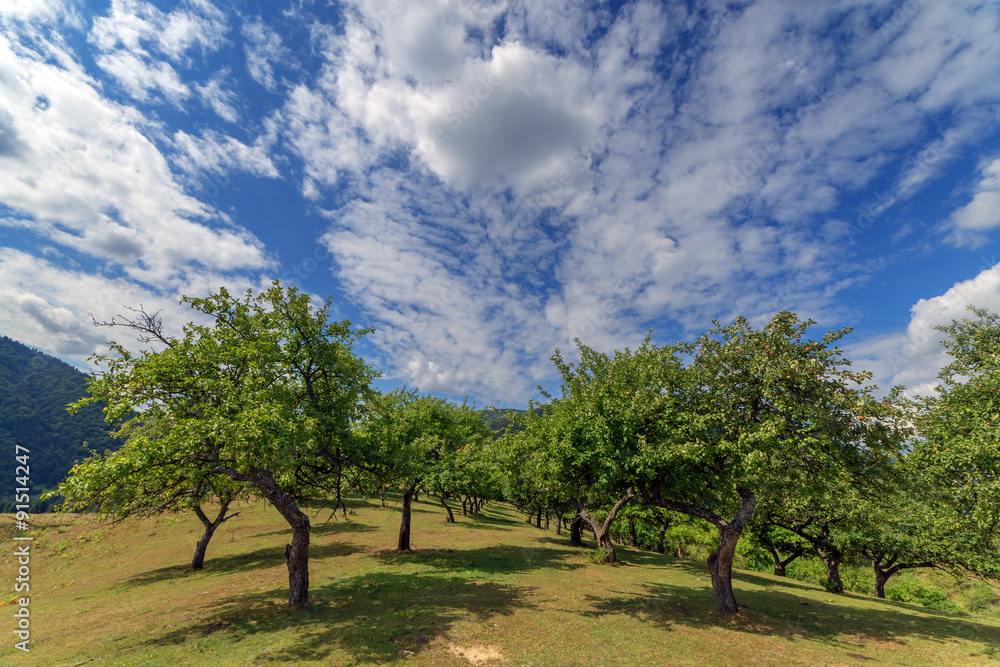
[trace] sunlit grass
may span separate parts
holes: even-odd
[[[703,564],[617,546],[624,567],[594,565],[586,556],[594,544],[572,549],[564,537],[528,526],[507,506],[493,504],[480,516],[446,524],[439,504],[422,500],[414,509],[413,553],[394,552],[399,510],[354,500],[349,523],[322,510],[313,520],[309,609],[286,609],[287,581],[283,551],[290,534],[277,512],[261,503],[246,507],[214,536],[203,571],[191,571],[188,564],[202,527],[193,516],[164,517],[108,527],[83,516],[39,515],[32,557],[31,654],[13,650],[13,633],[0,651],[3,664],[76,665],[254,665],[287,664],[359,665],[401,662],[428,665],[506,664],[531,665],[838,665],[861,664],[946,665],[1000,665],[1000,623],[988,618],[928,610],[919,606],[852,595],[834,596],[811,584],[754,572],[736,573],[737,600],[745,607],[738,619],[721,619],[714,612],[708,575]],[[14,560],[9,547],[0,560],[5,572],[0,597],[11,630]]]

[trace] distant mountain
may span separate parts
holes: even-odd
[[[32,497],[42,487],[53,487],[65,478],[72,466],[89,455],[89,448],[101,452],[118,445],[109,435],[100,405],[89,406],[72,416],[66,409],[67,405],[86,396],[86,375],[77,369],[57,359],[4,336],[0,336],[0,490],[0,501],[10,501],[15,487],[15,443],[29,448]],[[8,503],[0,502],[3,511]]]
[[[487,425],[496,437],[503,435],[504,431],[517,415],[524,413],[527,410],[510,408],[501,408],[497,409],[488,409],[482,411],[483,418]],[[519,431],[519,428],[514,429]]]

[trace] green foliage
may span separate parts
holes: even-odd
[[[983,581],[971,580],[962,583],[959,588],[958,600],[961,606],[968,611],[973,613],[996,616],[1000,615],[1000,598],[995,589]]]
[[[358,465],[365,452],[357,447],[350,428],[360,414],[361,400],[376,372],[353,352],[353,344],[371,330],[358,330],[348,321],[330,322],[330,300],[317,309],[308,295],[275,281],[267,290],[238,299],[223,288],[206,298],[181,298],[208,324],[187,323],[180,337],[167,336],[158,315],[133,310],[134,315],[104,325],[122,326],[139,334],[139,340],[159,347],[135,353],[119,342],[109,342],[109,353],[93,358],[104,371],[89,382],[90,396],[73,405],[77,409],[104,402],[107,423],[119,423],[117,434],[129,440],[121,454],[90,459],[59,487],[70,505],[97,501],[102,510],[116,517],[177,510],[196,505],[208,494],[232,497],[250,493],[270,501],[293,529],[287,561],[290,585],[289,606],[299,606],[308,600],[309,517],[297,507],[300,500],[334,493],[339,497],[346,467]]]
[[[314,309],[308,295],[276,283],[256,296],[249,291],[244,299],[234,298],[223,288],[205,299],[185,297],[181,301],[208,318],[211,324],[186,323],[181,337],[167,337],[157,316],[144,313],[137,321],[112,322],[143,333],[163,349],[134,353],[118,342],[109,343],[110,353],[93,358],[105,370],[88,384],[91,396],[76,403],[78,409],[105,402],[107,423],[121,423],[117,432],[135,444],[132,453],[144,461],[115,460],[122,465],[117,478],[123,484],[125,471],[144,469],[198,484],[210,475],[251,476],[266,468],[291,495],[302,496],[309,488],[326,486],[323,480],[309,473],[310,469],[332,470],[355,455],[350,427],[359,414],[360,400],[375,372],[351,351],[353,343],[370,330],[355,329],[350,321],[328,322],[330,303]]]
[[[443,399],[402,388],[386,393],[373,393],[366,402],[363,417],[355,424],[355,433],[367,448],[367,465],[374,473],[367,483],[409,486],[423,485],[435,493],[445,492],[466,495],[481,495],[487,492],[480,454],[481,450],[493,437],[480,411],[464,403],[458,405]]]
[[[914,442],[911,463],[923,481],[922,493],[932,495],[940,509],[935,518],[941,531],[954,536],[953,552],[963,555],[962,565],[993,577],[1000,573],[1000,566],[995,555],[1000,545],[1000,315],[973,308],[975,318],[967,318],[939,328],[948,335],[942,343],[953,360],[938,374],[941,381],[934,396],[917,402],[920,411],[917,423],[920,437]]]
[[[66,406],[86,396],[87,375],[65,363],[0,335],[0,451],[6,452],[0,459],[0,487],[9,490],[15,489],[15,443],[30,450],[30,480],[33,488],[54,486],[64,479],[73,465],[87,457],[92,451],[101,452],[116,448],[120,443],[112,438],[104,423],[101,405],[94,405],[73,415],[67,413]],[[12,511],[13,501],[6,497],[0,500],[0,511]]]
[[[598,545],[591,551],[586,553],[586,557],[589,562],[600,565],[613,564],[618,565],[612,558],[612,552],[602,545]]]
[[[936,585],[924,582],[912,575],[905,575],[897,578],[886,586],[886,597],[893,600],[918,603],[926,607],[953,612],[963,612],[961,608],[950,599],[945,591]]]

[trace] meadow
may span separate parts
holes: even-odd
[[[943,611],[852,594],[832,595],[817,585],[757,572],[735,570],[735,589],[742,613],[727,619],[715,613],[709,577],[703,562],[615,546],[623,566],[598,565],[590,559],[592,540],[583,548],[568,546],[568,536],[531,527],[510,506],[491,502],[481,514],[448,524],[437,500],[424,497],[414,505],[412,553],[394,551],[399,507],[357,499],[347,502],[352,514],[331,518],[329,510],[313,507],[309,607],[293,611],[286,606],[288,581],[284,558],[288,524],[263,501],[247,505],[215,534],[203,571],[188,566],[202,526],[193,515],[165,516],[110,525],[91,515],[48,514],[36,516],[31,564],[31,651],[13,649],[15,559],[11,539],[0,556],[0,615],[7,639],[0,651],[0,664],[60,666],[101,665],[382,665],[824,665],[1000,665],[1000,621],[991,617]],[[3,528],[14,536],[13,519],[7,514]]]

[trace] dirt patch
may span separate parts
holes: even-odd
[[[473,665],[483,665],[491,661],[497,660],[501,660],[503,657],[500,651],[494,646],[487,646],[475,645],[467,647],[463,647],[449,642],[445,647],[453,654],[463,658]]]

